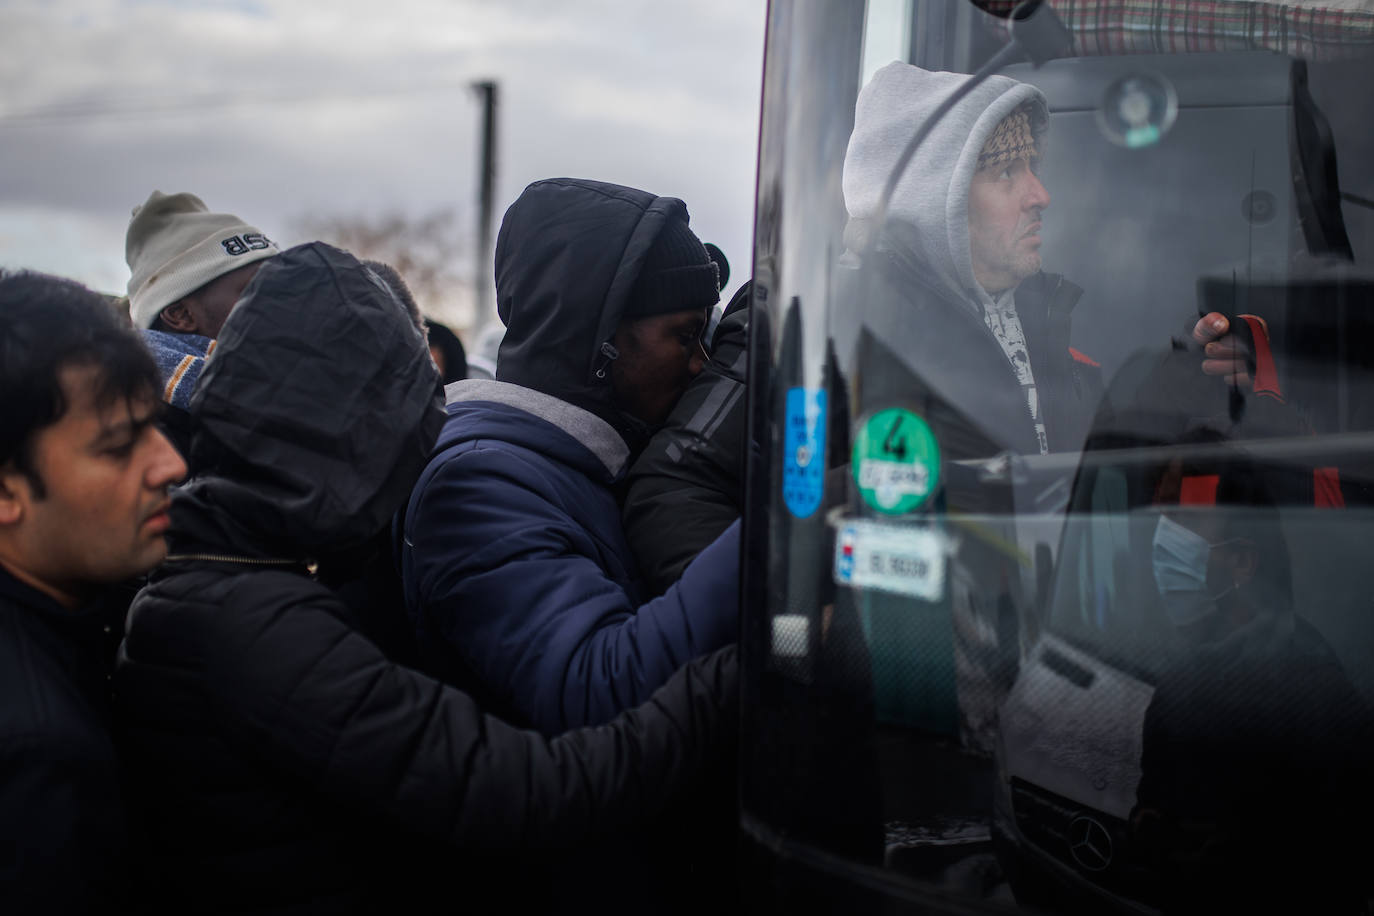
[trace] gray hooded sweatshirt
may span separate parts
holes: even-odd
[[[926,269],[931,282],[956,301],[991,307],[995,300],[974,280],[968,226],[968,197],[980,152],[999,122],[1025,103],[1032,103],[1031,125],[1037,148],[1043,152],[1047,131],[1047,103],[1038,88],[1003,76],[991,76],[944,116],[919,147],[896,188],[889,209],[883,247],[899,247],[913,254]],[[909,140],[940,104],[970,78],[967,74],[928,71],[895,61],[879,70],[860,93],[843,172],[843,191],[849,215],[856,231],[877,214],[881,194],[893,167]]]
[[[969,192],[980,152],[1001,120],[1023,105],[1031,105],[1031,125],[1037,148],[1043,152],[1047,130],[1047,103],[1042,93],[1033,86],[1000,75],[987,78],[939,121],[917,150],[893,193],[880,246],[911,260],[930,286],[952,302],[964,304],[984,320],[1018,376],[1044,453],[1049,448],[1022,328],[1014,307],[1014,289],[992,296],[974,278],[968,223]],[[894,62],[880,69],[858,95],[854,127],[845,158],[842,187],[850,219],[845,242],[853,250],[862,249],[875,228],[870,221],[878,216],[881,195],[896,162],[913,135],[944,101],[971,78],[966,74],[927,71],[902,62]]]

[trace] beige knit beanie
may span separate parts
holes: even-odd
[[[1037,149],[1031,125],[1031,109],[1029,105],[1023,105],[1006,116],[996,127],[984,145],[978,160],[978,170],[1001,166],[1019,159],[1035,160],[1040,154]]]
[[[148,329],[163,309],[229,271],[279,253],[279,248],[257,229],[232,215],[211,213],[201,199],[189,193],[164,194],[155,190],[144,204],[134,208],[126,236],[126,260],[132,272],[128,287],[131,317],[135,328]]]

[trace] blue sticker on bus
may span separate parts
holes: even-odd
[[[793,515],[802,518],[810,516],[819,508],[823,496],[825,461],[826,390],[797,387],[787,390],[786,400],[782,488],[784,502]]]

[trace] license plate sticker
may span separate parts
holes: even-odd
[[[837,584],[917,597],[930,601],[938,601],[944,596],[947,540],[943,534],[932,529],[880,524],[866,521],[849,521],[841,524],[837,531],[834,576]]]

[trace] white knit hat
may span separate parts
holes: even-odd
[[[201,199],[189,193],[165,194],[155,190],[144,204],[134,208],[126,236],[126,260],[132,272],[128,287],[131,318],[136,328],[148,329],[163,309],[231,270],[279,253],[278,247],[257,229],[232,215],[211,213]]]

